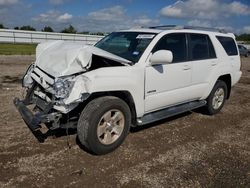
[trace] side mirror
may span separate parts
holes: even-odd
[[[152,55],[150,59],[151,65],[167,64],[171,63],[173,60],[173,55],[171,51],[167,50],[160,50],[158,51],[157,51]]]

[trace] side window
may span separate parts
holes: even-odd
[[[183,33],[176,33],[172,34],[169,34],[160,39],[158,43],[156,45],[153,50],[153,53],[159,50],[170,50],[173,54],[173,63],[187,61],[187,50],[186,39],[186,35]]]
[[[236,45],[234,39],[229,37],[216,36],[216,37],[219,41],[228,55],[231,56],[238,55],[238,53]]]
[[[214,48],[212,43],[208,35],[202,34],[189,34],[189,54],[190,60],[198,60],[207,59],[216,58],[216,56]]]

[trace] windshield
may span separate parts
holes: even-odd
[[[138,62],[139,59],[143,53],[146,48],[152,40],[156,34],[154,33],[133,32],[114,32],[104,38],[95,45],[97,47],[111,53],[131,61],[135,63]]]

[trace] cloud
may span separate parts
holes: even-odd
[[[188,0],[186,1],[178,1],[175,3],[171,5],[165,7],[160,10],[160,15],[165,17],[180,18],[188,18],[203,19],[212,20],[229,18],[235,15],[241,15],[245,16],[250,15],[250,8],[249,6],[237,1],[234,1],[230,3],[225,3],[221,1],[215,0]]]
[[[250,34],[250,26],[245,26],[244,28],[243,26],[243,31],[241,32],[246,33]]]
[[[20,1],[16,0],[0,0],[0,6],[5,6],[14,5],[18,3]]]
[[[66,22],[64,21],[68,22],[67,21],[72,19],[73,17],[71,14],[65,13],[63,14],[59,16],[58,16],[56,20],[60,22]]]
[[[238,1],[232,1],[226,5],[225,1],[214,0],[188,0],[178,1],[168,6],[163,7],[159,12],[162,17],[154,16],[149,16],[144,13],[132,13],[128,11],[125,6],[117,5],[96,10],[80,16],[74,15],[70,12],[64,12],[57,10],[59,9],[45,11],[39,14],[34,11],[34,3],[27,4],[27,1],[15,0],[0,0],[0,14],[1,22],[7,27],[12,28],[16,26],[29,25],[33,26],[38,30],[42,29],[45,25],[51,26],[55,31],[59,31],[66,27],[70,24],[74,26],[79,32],[84,31],[99,32],[108,32],[142,26],[160,25],[164,21],[163,17],[174,18],[180,18],[176,22],[194,26],[222,28],[235,33],[241,33],[246,32],[250,33],[250,25],[248,24],[244,27],[243,23],[236,24],[239,19],[247,20],[250,14],[250,8],[249,6]],[[49,0],[50,4],[49,7],[53,7],[53,5],[60,5],[71,1],[73,0]],[[93,2],[93,0],[84,0],[84,2],[89,3]],[[130,3],[135,0],[122,0]],[[236,25],[239,27],[232,28]]]
[[[88,15],[88,17],[94,20],[112,21],[115,21],[125,19],[126,16],[125,15],[126,10],[121,6],[113,6],[113,7],[102,9],[98,11],[90,12]]]
[[[28,25],[30,23],[30,19],[29,18],[32,8],[30,4],[28,3],[24,3],[23,1],[17,0],[0,0],[0,21],[5,27],[12,28],[16,26]]]
[[[147,17],[148,16],[142,16],[133,20],[133,25],[138,26],[149,26],[156,25],[160,23],[160,20],[156,19],[152,19]]]
[[[49,3],[55,5],[59,5],[63,4],[68,0],[49,0]]]
[[[80,31],[94,31],[109,32],[123,29],[127,29],[133,27],[143,26],[147,26],[159,24],[159,20],[150,18],[144,15],[135,16],[131,15],[128,15],[126,10],[124,7],[120,6],[111,6],[113,7],[106,8],[91,12],[86,16],[79,17],[78,19],[75,19],[73,24],[76,25],[77,29]]]
[[[238,2],[235,1],[231,3],[228,7],[228,8],[232,14],[239,15],[250,15],[250,7],[246,5],[239,2]]]
[[[192,20],[191,20],[187,22],[187,25],[192,26],[208,27],[212,27],[212,25],[210,21],[206,21],[202,20],[203,21],[196,19]]]
[[[238,29],[237,32],[233,27],[226,25],[224,25],[224,23],[215,22],[211,20],[205,20],[193,19],[195,20],[191,20],[187,22],[187,25],[192,26],[202,27],[209,28],[215,28],[223,30],[228,32],[232,32],[235,33],[235,32],[239,33]]]
[[[51,10],[44,13],[43,13],[38,16],[33,18],[32,20],[35,21],[44,23],[48,24],[46,23],[59,23],[57,22],[62,23],[67,23],[74,17],[71,14],[67,13],[65,13],[63,14],[58,11],[52,10]]]
[[[42,23],[45,25],[49,25],[55,29],[56,30],[60,30],[66,27],[70,24],[72,24],[79,31],[109,31],[118,30],[122,28],[128,28],[129,25],[132,25],[133,21],[132,19],[127,16],[126,15],[126,10],[121,6],[114,6],[112,7],[106,8],[91,12],[90,12],[85,16],[74,16],[68,13],[62,13],[58,11],[52,10],[48,11],[37,16],[32,19],[36,26],[36,24],[42,25],[40,24]]]

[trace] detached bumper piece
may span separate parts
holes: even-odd
[[[32,132],[34,132],[40,128],[41,128],[40,124],[43,123],[48,123],[52,122],[54,123],[58,123],[59,119],[61,118],[61,114],[57,113],[54,113],[46,114],[42,112],[41,112],[34,114],[28,109],[24,102],[17,98],[15,98],[13,102],[21,115],[23,119]]]

